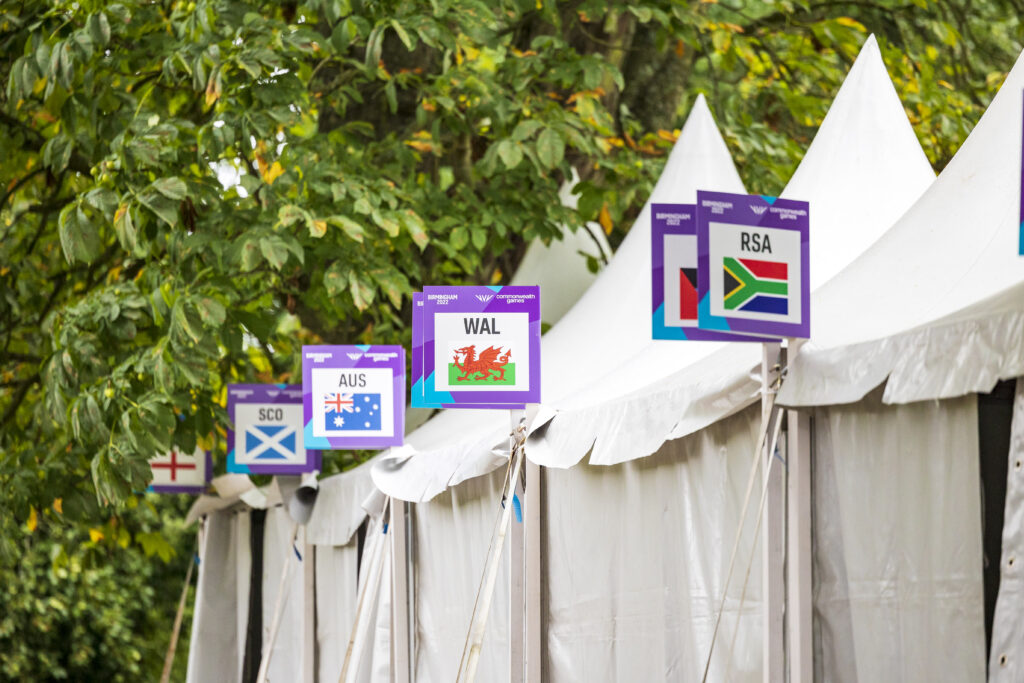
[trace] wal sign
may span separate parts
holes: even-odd
[[[303,381],[302,428],[306,445],[321,449],[347,449],[380,448],[401,445],[404,439],[405,375],[405,353],[401,346],[303,346]]]
[[[540,288],[536,286],[469,287],[430,287],[424,289],[423,326],[423,394],[426,402],[461,408],[511,408],[511,404],[540,403]]]
[[[320,452],[315,450],[308,450],[303,433],[302,387],[297,385],[243,384],[228,384],[228,412],[233,428],[228,433],[227,471],[234,473],[273,474],[299,474],[320,469]]]
[[[809,248],[809,206],[807,202],[761,196],[698,191],[697,218],[698,282],[698,324],[704,330],[742,333],[772,337],[808,338],[810,333]]]
[[[412,339],[411,406],[417,408],[429,408],[434,409],[468,407],[463,405],[444,403],[427,403],[425,395],[425,379],[423,374],[424,364],[423,354],[424,318],[423,313],[427,292],[435,291],[437,287],[427,286],[424,292],[413,292],[413,332]],[[513,409],[521,409],[526,407],[521,403],[483,403],[471,405],[474,408]],[[493,290],[480,296],[493,295]]]
[[[652,338],[672,340],[710,340],[764,342],[765,338],[722,331],[700,329],[698,317],[698,262],[696,204],[662,204],[651,204],[652,304]]]

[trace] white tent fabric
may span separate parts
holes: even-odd
[[[295,524],[284,507],[277,506],[267,510],[263,546],[262,599],[262,642],[265,650],[270,637],[282,575],[288,563],[288,571],[283,588],[280,623],[270,656],[267,676],[269,681],[302,680],[303,603],[304,593],[303,570],[295,549],[301,546],[301,532],[293,545],[291,535]]]
[[[1024,575],[1021,558],[1024,558],[1024,378],[1017,378],[1012,420],[1010,449],[1008,455],[1007,481],[999,589],[993,622],[989,663],[989,683],[1013,683],[1024,679],[1024,621],[1021,617],[1021,606],[1024,602]]]
[[[319,544],[315,549],[316,573],[318,580],[316,590],[318,672],[318,681],[334,683],[338,681],[357,606],[358,544],[353,542],[346,545],[332,546]]]
[[[977,396],[885,407],[878,391],[857,404],[814,410],[814,605],[816,625],[815,680],[849,683],[883,681],[983,681],[985,676],[985,635],[977,408]],[[1019,595],[1012,620],[1020,622]]]
[[[1019,58],[991,105],[952,161],[910,211],[859,259],[812,298],[812,337],[794,362],[778,400],[792,406],[845,403],[858,400],[887,379],[884,402],[900,403],[990,391],[998,380],[1024,375],[1024,259],[1018,257],[1020,152],[1018,144],[1022,114],[1021,91],[1024,86],[1024,58]],[[870,195],[857,195],[857,201],[872,201]]]
[[[241,513],[221,511],[210,514],[203,523],[202,545],[199,549],[199,565],[187,673],[187,680],[193,683],[216,683],[238,680],[241,675],[244,653],[251,565],[250,544],[250,517],[247,511]]]
[[[934,174],[922,151],[882,61],[877,44],[872,36],[865,44],[805,156],[782,196],[810,201],[811,288],[833,277],[842,266],[851,262],[910,207],[914,200],[934,181]],[[537,463],[554,467],[572,467],[590,450],[592,464],[614,464],[653,453],[666,440],[690,434],[756,401],[761,384],[757,372],[762,353],[758,344],[679,342],[647,342],[639,353],[627,356],[613,371],[562,401],[554,418],[531,436],[527,455]],[[646,251],[633,267],[634,274],[649,267],[649,224],[638,221]],[[648,330],[633,321],[619,327],[614,317],[616,333],[649,336]],[[649,297],[649,279],[644,279],[643,295],[631,304],[638,309]],[[820,309],[812,307],[812,322]],[[611,276],[613,262],[604,275]]]
[[[414,668],[416,681],[454,681],[471,618],[475,594],[480,581],[490,539],[499,510],[498,506],[504,473],[500,470],[483,477],[478,477],[414,507],[413,532],[415,536],[414,578],[415,649]],[[481,681],[499,681],[508,678],[509,571],[506,560],[501,566],[490,610],[477,677]]]
[[[542,342],[542,390],[546,402],[568,396],[587,382],[587,377],[612,359],[630,357],[650,345],[649,204],[653,201],[695,202],[697,187],[714,187],[725,191],[744,192],[743,187],[724,142],[715,125],[703,96],[697,98],[649,201],[613,259],[570,312],[546,334]],[[502,411],[461,411],[444,411],[407,437],[407,447],[379,459],[373,471],[374,481],[381,490],[397,498],[414,501],[428,500],[449,486],[490,471],[507,460],[508,416]],[[712,346],[696,343],[691,348]]]
[[[545,680],[700,681],[710,643],[734,536],[739,523],[749,467],[758,436],[760,409],[752,406],[740,414],[718,422],[696,434],[665,444],[656,456],[609,467],[582,467],[543,470],[543,518],[546,524],[542,554],[546,566],[542,617],[546,626]],[[710,681],[762,681],[761,552],[756,543],[754,515],[749,515],[717,642]],[[744,572],[752,553],[752,570],[742,611],[740,605]],[[736,632],[736,644],[731,665],[727,663],[729,645]]]

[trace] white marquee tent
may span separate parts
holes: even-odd
[[[897,221],[934,179],[871,39],[864,48],[784,196],[811,200],[813,285],[812,340],[795,356],[778,401],[814,409],[816,670],[825,680],[882,680],[888,677],[975,680],[984,676],[984,630],[981,626],[977,414],[972,392],[989,391],[998,379],[1024,375],[1024,264],[1016,258],[1018,151],[1004,142],[1019,133],[1024,67],[1018,65],[970,139],[932,187]],[[649,221],[646,207],[618,253],[576,306],[544,337],[545,409],[528,444],[527,456],[543,465],[545,674],[550,680],[604,679],[688,680],[700,674],[742,499],[742,479],[757,440],[760,346],[649,341]],[[460,652],[502,481],[495,470],[507,461],[507,414],[488,411],[445,411],[409,436],[410,447],[324,482],[304,538],[315,550],[318,680],[335,680],[354,610],[358,528],[368,519],[362,503],[377,487],[395,498],[416,502],[409,526],[414,558],[410,605],[416,680],[449,680]],[[241,658],[248,567],[247,522],[220,512],[207,520],[190,662],[190,680],[230,680]],[[693,201],[696,188],[743,191],[703,99],[697,101],[651,201]],[[756,571],[744,610],[731,587],[722,631],[738,633],[733,659],[720,647],[712,670],[717,681],[761,678],[760,588]],[[1014,603],[1024,589],[1010,566],[1005,572],[991,651],[1007,681],[1024,669]],[[508,600],[498,597],[492,614],[480,677],[488,681],[508,669]],[[381,592],[361,680],[376,680],[387,671],[389,583]],[[298,662],[308,615],[289,603],[280,660]],[[264,622],[275,599],[280,560],[262,575]],[[287,524],[270,510],[265,545],[287,546]],[[1019,555],[1024,521],[1007,513],[1006,546]],[[1024,458],[1024,398],[1018,396],[1015,453]],[[1011,482],[1007,502],[1024,497],[1024,485]],[[207,643],[213,625],[236,624]],[[293,579],[290,595],[305,594],[305,582]],[[748,549],[756,539],[750,527],[742,536]],[[574,467],[589,451],[593,466]],[[508,596],[507,568],[498,592]],[[379,509],[366,528],[379,530]]]

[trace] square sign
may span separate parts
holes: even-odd
[[[698,262],[696,204],[651,204],[652,264],[652,338],[676,340],[711,340],[763,342],[764,338],[698,328]]]
[[[201,494],[207,489],[212,475],[212,462],[209,452],[197,448],[190,456],[173,449],[166,455],[156,457],[149,460],[152,472],[152,482],[147,490],[159,493],[180,493]]]
[[[228,430],[227,471],[232,473],[261,474],[299,474],[320,469],[320,452],[308,450],[303,434],[303,410],[302,387],[298,385],[250,384],[228,384],[227,411],[234,430]]]
[[[412,407],[436,409],[461,407],[459,405],[427,402],[425,396],[423,370],[424,366],[423,355],[423,339],[424,331],[423,312],[426,293],[413,292],[413,315],[411,400]],[[472,408],[515,409],[525,409],[525,404],[509,404],[495,403],[493,404],[474,404]],[[427,287],[431,291],[434,287]]]
[[[402,445],[404,437],[405,379],[405,352],[401,346],[303,346],[303,408],[304,436],[308,446],[323,449],[370,449]]]
[[[737,332],[774,337],[808,338],[810,333],[809,263],[809,206],[807,202],[760,196],[698,191],[697,221],[698,275],[698,320],[701,328],[707,330]]]
[[[507,407],[511,404],[540,403],[540,288],[536,286],[468,287],[429,287],[424,290],[423,327],[424,393],[425,401],[463,408]]]

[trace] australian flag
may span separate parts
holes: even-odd
[[[343,393],[339,392],[324,394],[325,428],[332,431],[373,431],[381,429],[381,393]]]

